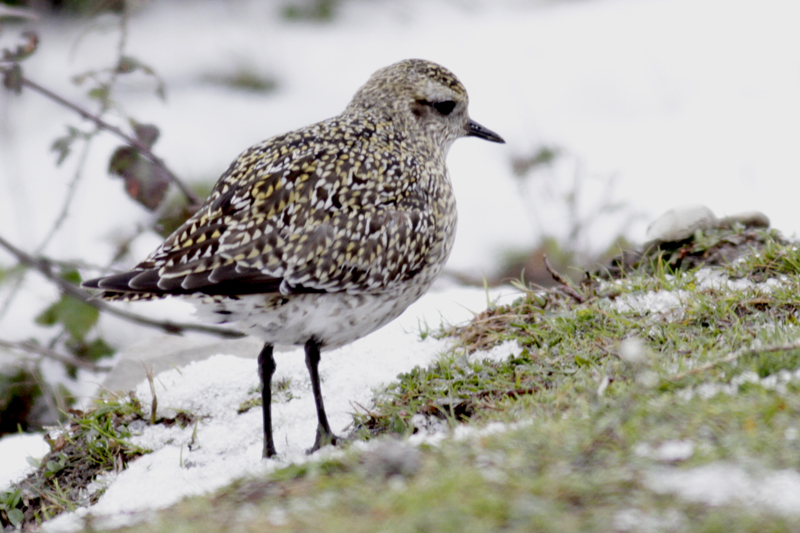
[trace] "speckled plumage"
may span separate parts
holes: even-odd
[[[198,304],[201,314],[217,322],[234,322],[245,331],[260,337],[270,346],[275,343],[333,348],[346,344],[388,323],[425,292],[441,270],[449,254],[456,231],[456,204],[445,161],[451,143],[461,136],[475,136],[501,143],[500,137],[469,119],[467,112],[468,96],[463,86],[449,70],[426,60],[406,60],[377,71],[357,93],[341,115],[267,140],[244,151],[225,172],[202,207],[132,271],[87,282],[87,286],[104,290],[102,297],[109,299],[144,299],[186,294]]]

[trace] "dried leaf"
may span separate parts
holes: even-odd
[[[125,176],[129,169],[135,162],[138,156],[138,152],[134,148],[127,146],[119,146],[112,155],[109,165],[109,172],[116,175],[123,177]]]
[[[21,66],[17,63],[14,63],[3,71],[3,86],[17,94],[21,94],[23,83],[23,78]]]
[[[132,124],[136,137],[149,148],[153,146],[159,137],[160,131],[157,126],[150,124],[141,124],[132,120]]]
[[[148,160],[140,157],[134,167],[134,174],[126,177],[126,189],[129,195],[149,210],[155,210],[162,202],[169,184],[169,178],[162,168]]]
[[[121,56],[116,68],[116,72],[121,74],[125,74],[133,72],[138,69],[142,67],[141,63],[136,59],[132,57],[128,56]]]
[[[146,74],[151,75],[155,75],[155,71],[149,66],[134,57],[128,56],[122,56],[119,61],[116,69],[117,73],[124,74],[131,73],[137,70],[140,70]]]
[[[161,167],[144,157],[137,151],[131,147],[123,146],[117,149],[112,156],[109,167],[109,173],[122,177],[125,181],[125,189],[129,196],[149,210],[155,210],[163,200],[170,181],[167,172]]]
[[[157,85],[155,92],[160,99],[166,100],[166,90],[164,82],[157,74],[153,68],[136,58],[129,56],[121,56],[115,70],[117,74],[128,74],[139,71],[156,79]]]
[[[3,59],[6,61],[11,61],[15,62],[23,60],[31,56],[36,50],[38,46],[39,40],[38,34],[32,31],[25,31],[20,36],[26,40],[23,44],[17,46],[15,50],[3,49]]]

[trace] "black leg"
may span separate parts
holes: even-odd
[[[275,456],[276,452],[273,440],[271,422],[271,380],[276,367],[273,355],[273,345],[266,343],[258,357],[258,370],[262,388],[262,403],[263,425],[264,438],[263,457],[267,458]]]
[[[312,338],[305,343],[306,363],[310,376],[316,407],[318,419],[318,426],[314,446],[307,453],[312,453],[324,446],[330,444],[336,444],[337,438],[332,432],[328,423],[324,407],[319,377],[318,367],[320,360],[320,344]]]

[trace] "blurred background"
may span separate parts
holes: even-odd
[[[0,2],[0,45],[4,87],[0,91],[0,237],[39,262],[34,269],[0,246],[0,434],[54,421],[86,382],[97,382],[94,366],[122,347],[153,333],[67,297],[37,269],[72,282],[117,268],[129,268],[147,255],[192,210],[185,194],[169,181],[168,171],[202,198],[239,152],[258,141],[338,114],[373,71],[401,59],[416,57],[437,61],[453,71],[469,90],[471,117],[506,138],[503,146],[466,139],[456,142],[447,160],[459,203],[459,234],[442,284],[548,283],[541,258],[545,252],[560,271],[575,277],[625,246],[642,244],[648,222],[675,205],[705,203],[719,216],[758,208],[789,237],[800,229],[796,193],[800,179],[800,3],[793,0],[33,0]],[[190,305],[169,301],[128,308],[151,317],[191,321]],[[139,142],[137,150],[96,122],[81,117],[81,109]],[[48,351],[68,357],[68,365],[56,361]]]

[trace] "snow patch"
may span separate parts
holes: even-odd
[[[49,447],[43,438],[42,434],[35,433],[31,434],[20,434],[10,435],[0,439],[0,487],[1,491],[12,483],[22,479],[35,469],[28,462],[28,458],[39,460],[49,451]]]
[[[768,470],[750,471],[740,466],[719,462],[689,469],[660,468],[648,473],[645,478],[645,484],[652,490],[659,493],[672,493],[690,501],[715,506],[730,504],[739,504],[761,511],[767,510],[789,516],[796,516],[800,514],[800,473],[792,470]]]

